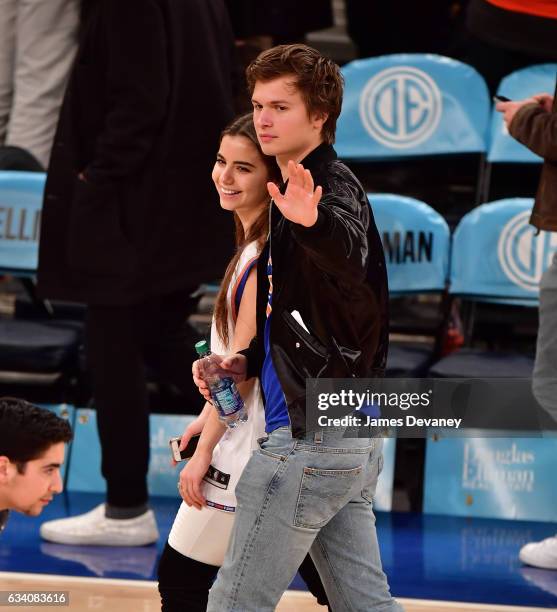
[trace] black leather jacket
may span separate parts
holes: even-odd
[[[267,270],[269,247],[272,251],[273,273],[273,304],[270,335],[272,359],[287,403],[293,435],[300,438],[306,431],[305,406],[305,379],[315,377],[347,378],[381,376],[384,371],[388,346],[388,288],[383,248],[364,189],[348,168],[338,160],[332,145],[321,144],[301,162],[312,174],[315,184],[323,187],[323,196],[318,208],[318,221],[309,229],[286,220],[275,204],[271,206],[270,238],[259,258],[257,276],[257,336],[243,353],[248,359],[248,377],[259,376],[265,356],[263,343],[269,285]],[[298,311],[308,331],[303,328],[292,315],[292,311]]]

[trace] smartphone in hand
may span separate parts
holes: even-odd
[[[175,437],[170,439],[169,443],[173,459],[177,462],[187,459],[191,458],[195,452],[198,443],[200,438],[200,434],[192,436],[185,449],[179,452],[180,441],[181,443],[181,437]]]

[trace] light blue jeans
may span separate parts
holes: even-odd
[[[557,421],[557,252],[553,257],[552,263],[543,274],[540,284],[539,327],[538,332],[535,365],[533,375],[533,389],[534,395],[542,407]]]
[[[332,609],[336,612],[399,612],[403,609],[390,595],[386,577],[382,569],[371,501],[382,464],[382,438],[346,438],[344,428],[330,429],[308,435],[305,439],[292,438],[290,427],[281,427],[259,442],[261,448],[252,455],[236,488],[238,502],[236,519],[229,548],[209,597],[208,612],[272,612],[294,577],[299,566],[309,550],[324,584]]]

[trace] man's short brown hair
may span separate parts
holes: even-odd
[[[261,53],[246,69],[246,77],[250,94],[252,94],[257,81],[267,82],[283,76],[293,75],[296,86],[306,104],[308,115],[321,114],[328,114],[322,130],[323,140],[328,144],[333,144],[335,139],[336,122],[342,108],[343,86],[344,82],[338,65],[309,46],[301,44],[276,46]]]

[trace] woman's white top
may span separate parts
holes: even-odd
[[[200,510],[188,506],[182,501],[168,539],[170,546],[182,554],[201,562],[217,566],[221,566],[227,549],[236,509],[236,500],[235,491],[236,485],[253,451],[257,446],[257,440],[265,435],[265,417],[259,382],[256,380],[249,393],[244,399],[248,414],[248,420],[233,429],[228,429],[214,450],[210,468],[202,486],[207,505]],[[229,338],[233,337],[237,312],[237,302],[250,269],[255,265],[258,253],[256,243],[252,242],[244,250],[238,262],[230,283],[227,294]],[[211,329],[211,352],[222,355],[230,352],[229,347],[224,345],[217,333],[214,318]]]

